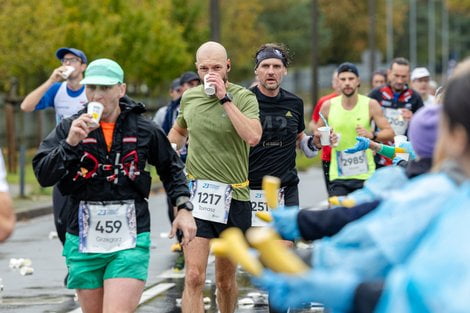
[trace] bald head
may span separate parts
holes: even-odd
[[[230,61],[227,57],[227,53],[224,47],[220,44],[216,42],[210,41],[205,43],[200,46],[196,53],[196,65],[198,72],[199,77],[203,80],[205,75],[214,72],[220,76],[224,82],[228,82],[228,73],[230,70]]]
[[[215,59],[226,62],[227,58],[227,53],[224,47],[219,43],[212,41],[208,41],[200,46],[197,51],[196,54],[196,63],[199,63],[201,59],[205,59],[207,58],[211,59]]]

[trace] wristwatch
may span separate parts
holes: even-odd
[[[222,105],[227,102],[231,102],[233,99],[231,94],[227,92],[225,96],[221,99],[219,101],[221,105]]]
[[[176,201],[176,206],[178,211],[182,209],[186,209],[188,211],[192,211],[193,209],[193,205],[189,199],[189,198],[185,196],[180,196]]]

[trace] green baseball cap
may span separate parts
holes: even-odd
[[[104,58],[95,60],[89,64],[85,72],[85,79],[81,80],[80,84],[85,85],[115,85],[119,83],[123,83],[124,77],[124,73],[120,65],[114,61],[109,59]]]

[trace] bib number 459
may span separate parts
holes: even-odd
[[[122,222],[118,220],[112,221],[114,220],[109,220],[101,221],[99,220],[96,225],[95,229],[97,232],[110,234],[113,233],[118,233],[122,226]]]

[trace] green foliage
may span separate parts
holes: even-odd
[[[11,0],[0,3],[0,43],[0,72],[5,89],[5,81],[12,76],[19,77],[21,94],[25,94],[35,87],[48,77],[54,68],[61,64],[54,57],[55,50],[60,46],[76,47],[84,51],[90,61],[102,57],[112,58],[123,66],[127,83],[140,84],[146,83],[151,88],[178,75],[191,66],[194,44],[189,45],[188,40],[200,38],[200,33],[192,34],[190,28],[202,12],[197,10],[182,11],[183,4],[176,0],[106,0],[98,1],[44,0],[32,1]],[[172,14],[176,14],[179,18],[173,21]]]

